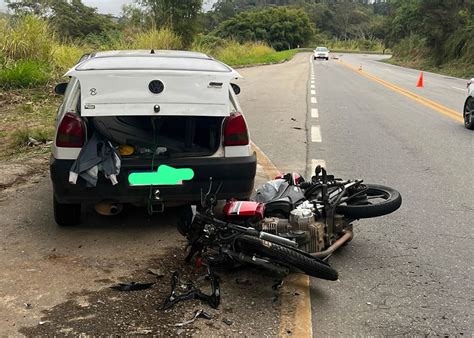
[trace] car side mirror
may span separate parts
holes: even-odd
[[[231,83],[231,85],[235,94],[238,95],[240,94],[241,90],[241,89],[237,84]]]
[[[54,89],[55,94],[60,95],[64,95],[66,91],[66,89],[68,85],[68,83],[61,83],[57,85],[56,85]]]

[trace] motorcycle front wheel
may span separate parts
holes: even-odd
[[[397,210],[401,206],[402,198],[399,192],[392,188],[386,186],[370,184],[366,184],[367,190],[363,195],[359,196],[355,199],[351,200],[347,203],[337,206],[336,212],[345,216],[345,217],[359,219],[377,217],[389,214]]]
[[[291,269],[295,269],[303,272],[308,275],[318,278],[326,280],[334,281],[338,279],[338,272],[322,260],[312,256],[309,254],[297,249],[284,246],[271,242],[265,241],[256,237],[245,235],[236,238],[236,243],[242,252],[251,255],[255,254],[263,258],[268,258],[277,263],[283,264]]]

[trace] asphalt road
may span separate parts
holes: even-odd
[[[245,69],[241,73],[248,78],[242,84],[242,104],[250,124],[253,139],[281,170],[295,169],[303,173],[314,161],[325,162],[330,172],[345,178],[362,178],[367,182],[389,185],[399,190],[403,197],[403,207],[395,213],[384,217],[356,222],[354,241],[331,257],[330,262],[340,273],[340,282],[327,282],[314,279],[311,284],[313,331],[315,335],[335,335],[470,334],[474,332],[473,308],[474,294],[472,285],[474,254],[473,246],[474,186],[471,173],[474,166],[474,133],[464,128],[462,124],[422,104],[361,75],[359,71],[348,68],[337,60],[310,62],[309,54],[300,54],[287,64]],[[342,61],[400,87],[460,112],[465,98],[465,81],[425,72],[425,88],[415,88],[419,72],[378,62],[385,56],[341,55]],[[314,70],[314,88],[311,87],[311,66]]]

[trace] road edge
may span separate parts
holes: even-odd
[[[312,320],[310,290],[310,281],[309,276],[302,274],[298,274],[294,273],[289,275],[284,281],[284,285],[281,291],[281,300],[280,319],[279,336],[312,337]],[[257,145],[252,142],[251,146],[257,155],[257,160],[268,179],[272,179],[280,173],[280,172],[268,157]]]

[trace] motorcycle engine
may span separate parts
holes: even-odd
[[[324,223],[318,222],[309,204],[307,208],[303,205],[291,211],[289,219],[284,219],[273,217],[269,218],[265,218],[261,224],[263,231],[279,235],[279,236],[293,240],[297,242],[299,249],[310,253],[317,252],[324,250],[325,245],[324,238]]]

